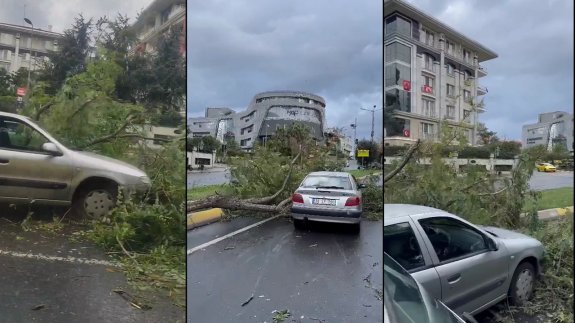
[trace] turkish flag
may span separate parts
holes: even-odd
[[[406,91],[410,91],[411,87],[410,81],[404,80],[403,81],[403,89]]]
[[[403,135],[406,137],[410,137],[410,131],[408,129],[404,129],[403,131]]]

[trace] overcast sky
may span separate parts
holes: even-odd
[[[408,2],[496,52],[499,57],[481,64],[487,69],[488,75],[480,79],[480,84],[486,86],[489,92],[485,96],[486,112],[480,115],[480,121],[485,123],[489,129],[496,131],[501,138],[521,140],[521,125],[537,122],[538,113],[561,110],[573,113],[573,0],[500,0],[494,1],[472,0],[408,0]]]
[[[358,138],[368,138],[371,130],[371,113],[359,109],[363,108],[382,107],[382,42],[382,1],[364,0],[355,1],[307,0],[280,1],[258,0],[203,0],[188,2],[188,117],[202,117],[206,107],[229,107],[240,111],[246,108],[256,93],[272,90],[301,90],[322,96],[326,101],[326,116],[328,126],[346,127],[351,135],[350,125],[357,115],[358,121]],[[376,113],[376,138],[382,137],[382,111]]]
[[[93,17],[96,19],[105,15],[109,17],[114,17],[119,13],[126,15],[130,18],[134,19],[139,12],[150,4],[153,0],[64,0],[25,0],[21,1],[15,0],[2,0],[0,7],[0,22],[21,25],[25,25],[24,18],[24,10],[27,16],[33,23],[35,28],[47,30],[49,25],[53,26],[52,31],[58,32],[62,32],[66,29],[70,28],[74,21],[74,17],[81,13],[87,18]]]

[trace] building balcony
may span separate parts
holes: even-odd
[[[478,77],[488,76],[487,75],[488,73],[487,72],[483,66],[479,65],[478,70],[477,68],[478,73]]]
[[[484,95],[488,93],[488,91],[486,87],[482,86],[479,86],[478,84],[477,89],[477,95]]]

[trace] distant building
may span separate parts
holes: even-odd
[[[251,150],[256,142],[263,142],[276,133],[276,129],[294,124],[301,124],[306,126],[310,129],[312,137],[317,140],[323,140],[323,136],[325,124],[325,101],[322,97],[309,93],[294,91],[273,91],[256,94],[245,111],[237,112],[229,108],[206,108],[205,118],[189,118],[188,123],[189,137],[199,137],[209,135],[216,137],[222,144],[228,138],[234,138],[243,150]]]
[[[47,30],[43,30],[39,28],[33,28],[27,25],[23,26],[0,23],[0,67],[11,73],[18,71],[21,67],[28,68],[32,71],[42,67],[42,62],[48,59],[48,54],[52,51],[58,51],[58,42],[63,36],[63,34],[52,32],[52,26],[48,26]]]
[[[445,120],[449,127],[460,127],[470,143],[474,145],[476,136],[479,113],[484,112],[483,107],[474,111],[472,103],[478,104],[478,98],[487,94],[487,89],[479,84],[479,79],[487,75],[486,70],[479,63],[496,58],[497,54],[476,41],[467,37],[438,20],[404,1],[398,0],[384,0],[384,104],[387,120],[384,119],[384,145],[403,145],[412,143],[419,139],[428,140],[437,140],[440,133],[440,121]]]
[[[554,145],[559,144],[563,145],[570,151],[574,151],[574,115],[567,112],[561,111],[556,111],[540,114],[539,113],[538,122],[534,124],[530,124],[522,126],[522,144],[523,148],[529,148],[538,145],[543,145],[550,151]]]
[[[185,20],[186,8],[186,4],[185,0],[154,0],[139,16],[137,21],[133,25],[139,41],[137,45],[132,51],[133,54],[142,53],[155,53],[159,39],[164,34],[174,28],[180,29],[182,33],[180,43],[180,53],[184,58],[186,54],[185,40],[186,34],[186,25]],[[179,135],[175,133],[178,128],[165,127],[154,125],[148,125],[143,128],[145,135],[160,139],[176,139]],[[182,117],[185,117],[186,98],[184,96],[179,107],[179,112]],[[154,141],[147,144],[153,148],[157,148],[161,147],[162,141]]]
[[[185,57],[186,50],[185,45],[186,25],[185,21],[186,7],[186,0],[154,0],[140,15],[133,26],[136,29],[139,42],[134,51],[137,52],[145,52],[150,53],[155,52],[156,47],[161,35],[173,28],[179,28],[182,32],[180,52]]]

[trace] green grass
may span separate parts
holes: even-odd
[[[381,173],[381,170],[376,169],[372,169],[364,170],[366,169],[362,169],[358,170],[352,170],[348,172],[350,173],[357,178],[373,174],[380,173]]]
[[[188,188],[187,193],[187,200],[190,201],[201,199],[215,194],[215,192],[220,190],[225,186],[223,185],[209,185],[207,186],[202,186],[198,187]]]
[[[537,210],[542,210],[572,206],[574,205],[574,197],[573,199],[574,187],[567,187],[563,188],[553,189],[541,191],[541,196],[538,202]],[[523,210],[528,211],[532,207],[533,203],[532,201],[527,201]]]

